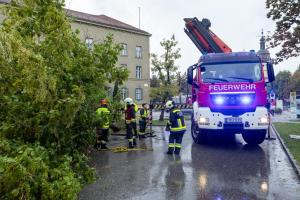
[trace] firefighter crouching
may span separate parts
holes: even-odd
[[[148,110],[147,105],[145,102],[143,105],[142,103],[142,108],[140,109],[140,113],[139,128],[140,126],[139,134],[139,138],[146,138],[145,135],[145,134],[147,123],[148,118],[149,120],[148,115]]]
[[[99,120],[100,118],[101,120],[99,124],[96,128],[97,136],[95,147],[95,148],[106,149],[107,149],[107,145],[109,133],[110,119],[110,112],[107,107],[108,102],[107,101],[106,99],[101,99],[100,102],[100,107],[96,110],[96,114]]]
[[[178,154],[180,153],[182,140],[184,134],[186,130],[186,124],[185,126],[184,116],[181,110],[176,108],[175,109],[175,104],[173,101],[169,101],[166,103],[166,107],[170,112],[169,121],[167,125],[170,128],[169,145],[168,149],[167,154],[174,154],[172,153]]]
[[[133,133],[133,125],[135,121],[135,112],[133,100],[130,98],[126,98],[124,101],[126,105],[125,115],[126,129],[126,136],[128,140],[128,147],[130,148],[134,148],[135,144],[136,146],[136,141],[135,137]]]

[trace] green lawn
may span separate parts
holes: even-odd
[[[299,164],[300,162],[300,140],[292,139],[288,136],[291,135],[300,135],[300,123],[274,123],[276,129],[281,136],[284,141],[284,142],[291,152]]]
[[[154,120],[152,121],[152,125],[155,126],[166,126],[166,125],[168,121],[166,118],[164,121]]]

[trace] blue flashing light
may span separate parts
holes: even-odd
[[[251,97],[249,96],[242,96],[241,99],[242,104],[247,105],[251,103],[252,101]]]
[[[223,104],[225,100],[224,97],[220,96],[216,96],[218,97],[215,97],[214,102],[218,105],[222,105]]]

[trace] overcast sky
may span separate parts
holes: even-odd
[[[265,7],[265,0],[185,0],[126,0],[66,0],[66,7],[70,9],[97,15],[104,14],[111,17],[134,26],[138,27],[139,22],[138,17],[138,7],[141,7],[141,29],[142,29],[152,34],[150,41],[150,52],[161,54],[162,50],[159,43],[163,38],[170,38],[174,33],[176,39],[179,43],[178,45],[181,49],[181,57],[176,64],[179,66],[181,71],[186,71],[187,67],[197,62],[199,58],[200,53],[184,32],[184,23],[183,18],[190,17],[196,17],[200,20],[203,18],[209,18],[212,24],[211,29],[228,45],[235,51],[240,51],[253,49],[258,50],[262,27],[266,34],[270,31],[274,30],[275,24],[272,20],[266,18],[267,11]],[[275,66],[276,72],[286,69],[294,72],[300,63],[300,57],[290,59]],[[275,50],[270,50],[274,56]]]

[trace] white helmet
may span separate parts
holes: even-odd
[[[174,102],[170,100],[168,101],[167,101],[165,105],[167,109],[171,109],[174,105]]]
[[[125,98],[124,100],[125,104],[132,105],[133,104],[133,100],[132,99],[128,97],[129,98]]]

